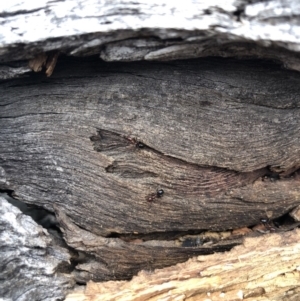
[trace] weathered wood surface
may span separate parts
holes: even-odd
[[[0,8],[0,23],[1,27],[0,42],[0,61],[4,62],[29,59],[44,52],[60,51],[66,54],[76,56],[87,56],[95,54],[108,61],[167,60],[208,56],[239,57],[260,57],[279,60],[288,68],[300,71],[299,54],[300,37],[298,33],[300,29],[299,25],[300,3],[296,0],[282,1],[278,0],[262,1],[241,0],[187,1],[181,2],[169,0],[161,1],[140,1],[118,0],[110,1],[78,0],[58,1],[43,0],[27,2],[23,1],[2,1]],[[9,70],[10,66],[5,65],[8,69],[0,75],[7,78],[26,71],[26,62],[23,68],[15,71]]]
[[[197,254],[212,252],[212,248],[194,248],[183,250],[182,245],[171,242],[168,251],[164,249],[174,232],[184,235],[209,230],[219,231],[258,224],[263,217],[276,218],[300,204],[300,177],[296,170],[300,164],[299,73],[282,70],[274,63],[251,61],[241,63],[233,60],[213,59],[159,63],[106,64],[93,59],[84,61],[61,59],[51,79],[38,74],[1,83],[0,138],[0,189],[13,190],[16,197],[28,203],[41,206],[57,213],[68,243],[76,249],[90,254],[89,246],[68,229],[78,225],[87,236],[89,231],[93,241],[94,254],[77,267],[79,280],[95,279],[128,278],[149,261],[149,269],[177,263]],[[164,189],[164,196],[148,203],[149,196],[156,193],[157,189]],[[149,240],[157,240],[158,236],[161,241],[153,246],[149,248]],[[130,254],[137,253],[136,265]],[[95,262],[96,255],[97,267],[87,261]],[[157,234],[155,239],[146,236]],[[225,249],[235,244],[227,243]],[[137,238],[141,243],[134,243]]]
[[[168,233],[160,234],[154,233],[150,236],[141,235],[137,237],[120,235],[118,238],[108,238],[97,235],[82,229],[71,222],[67,215],[60,211],[56,211],[59,223],[62,230],[64,239],[70,247],[87,256],[77,264],[72,274],[78,283],[85,283],[89,280],[102,281],[113,279],[129,279],[140,271],[145,269],[149,271],[171,265],[179,262],[183,262],[188,258],[202,254],[210,254],[214,252],[220,252],[228,250],[234,246],[242,243],[242,239],[241,235],[233,235],[230,231],[218,233],[208,232],[204,232],[199,235],[185,235],[185,233]],[[251,235],[258,235],[258,233],[250,231]]]
[[[42,300],[53,301],[64,298],[66,294],[75,284],[74,276],[70,274],[71,265],[70,261],[71,257],[67,249],[56,243],[55,238],[39,225],[34,222],[29,216],[22,214],[20,210],[9,203],[0,195],[0,300],[18,300],[22,301],[35,300]]]
[[[13,299],[18,291],[32,299],[49,299],[63,296],[73,280],[84,282],[90,280],[127,279],[142,269],[151,270],[183,261],[192,256],[227,250],[241,242],[241,237],[228,229],[257,224],[264,217],[276,218],[300,204],[299,110],[299,74],[282,70],[271,62],[242,62],[214,59],[156,64],[102,64],[98,58],[108,61],[160,61],[211,56],[277,59],[286,67],[299,71],[299,21],[300,3],[296,1],[193,1],[178,3],[171,1],[102,1],[82,0],[51,1],[43,0],[34,2],[4,2],[0,4],[0,78],[8,81],[0,83],[0,189],[13,191],[15,196],[28,203],[38,205],[56,213],[66,242],[72,247],[73,263],[67,275],[47,275],[44,288],[44,280],[32,282],[28,275],[40,270],[27,265],[13,280],[4,281],[0,291]],[[287,292],[293,298],[298,298],[298,288],[291,284],[299,274],[292,272],[286,275],[288,284],[282,289],[276,285],[272,296],[273,282],[266,284],[263,297],[275,296],[282,300],[281,292]],[[51,79],[29,74],[25,80],[7,80],[29,72],[29,67],[37,72],[45,68],[48,76],[54,71]],[[62,250],[51,245],[55,259],[51,269],[66,264],[67,250],[60,258],[55,257]],[[262,265],[274,268],[275,257],[267,252],[259,254],[265,259]],[[65,59],[64,53],[71,56],[97,56],[87,61]],[[20,261],[16,260],[12,265],[15,273],[27,260],[27,252]],[[163,197],[155,199],[156,189],[165,189]],[[226,297],[238,287],[227,286]],[[10,255],[10,250],[1,250],[2,259]],[[286,249],[284,244],[279,244],[274,254]],[[34,257],[36,266],[46,258]],[[26,240],[32,237],[27,231],[22,238]],[[217,291],[213,298],[218,299],[223,292]],[[254,295],[250,288],[243,296]],[[274,279],[285,284],[283,277]],[[293,258],[286,256],[287,262],[293,262]],[[183,265],[184,273],[191,268]],[[13,289],[16,282],[21,290]],[[247,229],[252,236],[258,233]],[[226,231],[215,233],[206,230]],[[11,247],[17,249],[15,240]]]
[[[300,252],[300,231],[298,229],[292,232],[279,234],[271,234],[258,238],[247,238],[241,246],[237,246],[229,252],[197,257],[181,264],[149,273],[144,271],[130,281],[114,281],[99,283],[89,282],[85,290],[72,293],[67,296],[66,301],[107,301],[121,301],[125,300],[136,301],[146,300],[151,301],[159,300],[212,301],[224,300],[229,301],[243,300],[252,301],[267,301],[271,300],[286,301],[299,300],[300,296],[299,280]]]

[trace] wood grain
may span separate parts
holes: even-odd
[[[146,235],[154,233],[166,233],[195,231],[199,233],[206,230],[220,231],[258,224],[261,218],[276,218],[288,212],[300,203],[299,173],[297,169],[300,163],[299,75],[294,72],[281,70],[277,65],[267,62],[250,61],[241,63],[234,60],[211,59],[165,63],[106,64],[93,59],[83,61],[65,58],[58,63],[56,71],[50,79],[37,75],[1,83],[0,140],[0,189],[14,190],[14,196],[28,203],[35,204],[68,216],[71,222],[94,235],[111,238],[127,235]],[[102,266],[109,267],[105,275],[116,273],[122,278],[135,273],[140,266],[131,266],[131,273],[119,263],[113,273],[110,263],[104,261]],[[175,254],[169,262],[165,256],[158,257],[155,267],[174,263]],[[149,203],[149,195],[155,194],[158,189],[164,189],[164,196]],[[195,251],[185,251],[179,250],[182,262]],[[155,252],[155,248],[140,256],[150,260]]]
[[[236,247],[230,251],[222,254],[219,253],[205,256],[199,256],[181,264],[160,270],[156,270],[152,273],[142,271],[130,281],[113,281],[98,283],[90,281],[84,291],[71,293],[67,296],[66,301],[113,300],[128,300],[135,301],[146,300],[150,301],[161,300],[177,300],[196,301],[207,300],[215,301],[222,300],[233,301],[238,300],[257,301],[280,300],[292,301],[298,299],[300,295],[299,284],[299,266],[300,262],[299,251],[300,230],[298,229],[292,232],[277,234],[269,234],[263,237],[247,238],[242,245]]]

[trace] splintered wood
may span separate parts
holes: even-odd
[[[99,301],[112,300],[125,301],[159,300],[163,301],[180,300],[196,301],[203,300],[207,301],[224,300],[230,301],[237,300],[257,301],[266,300],[297,300],[297,296],[300,297],[299,277],[300,263],[300,229],[278,234],[270,234],[260,237],[245,239],[243,245],[235,247],[229,252],[197,257],[172,267],[156,270],[152,273],[142,271],[130,281],[111,281],[100,283],[88,282],[84,292],[75,292],[68,295],[65,301]]]
[[[56,65],[59,54],[59,52],[53,52],[55,53],[45,54],[47,53],[42,53],[38,55],[34,58],[29,61],[29,66],[34,72],[38,72],[42,71],[43,68],[45,68],[45,74],[49,77],[51,76],[53,72]]]

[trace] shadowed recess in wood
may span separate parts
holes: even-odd
[[[299,264],[300,256],[299,249],[300,229],[294,231],[280,234],[275,233],[259,237],[245,239],[243,245],[233,248],[230,252],[201,256],[165,269],[153,271],[145,270],[128,282],[112,281],[105,283],[98,283],[88,282],[86,293],[76,293],[67,297],[67,301],[92,300],[110,300],[176,300],[201,301],[210,300],[214,301],[225,300],[247,300],[255,301],[278,300],[299,300]],[[296,298],[290,296],[294,294]]]

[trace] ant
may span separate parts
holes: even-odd
[[[125,139],[129,141],[129,142],[133,144],[138,148],[140,148],[140,149],[145,147],[145,144],[144,144],[136,139],[136,138],[124,136]]]
[[[151,203],[155,201],[157,198],[161,198],[164,194],[164,190],[162,189],[158,189],[156,193],[153,193],[147,196],[146,199],[147,201]]]
[[[262,224],[263,224],[265,228],[271,232],[277,231],[276,230],[270,223],[270,219],[268,218],[261,218],[260,220]]]

